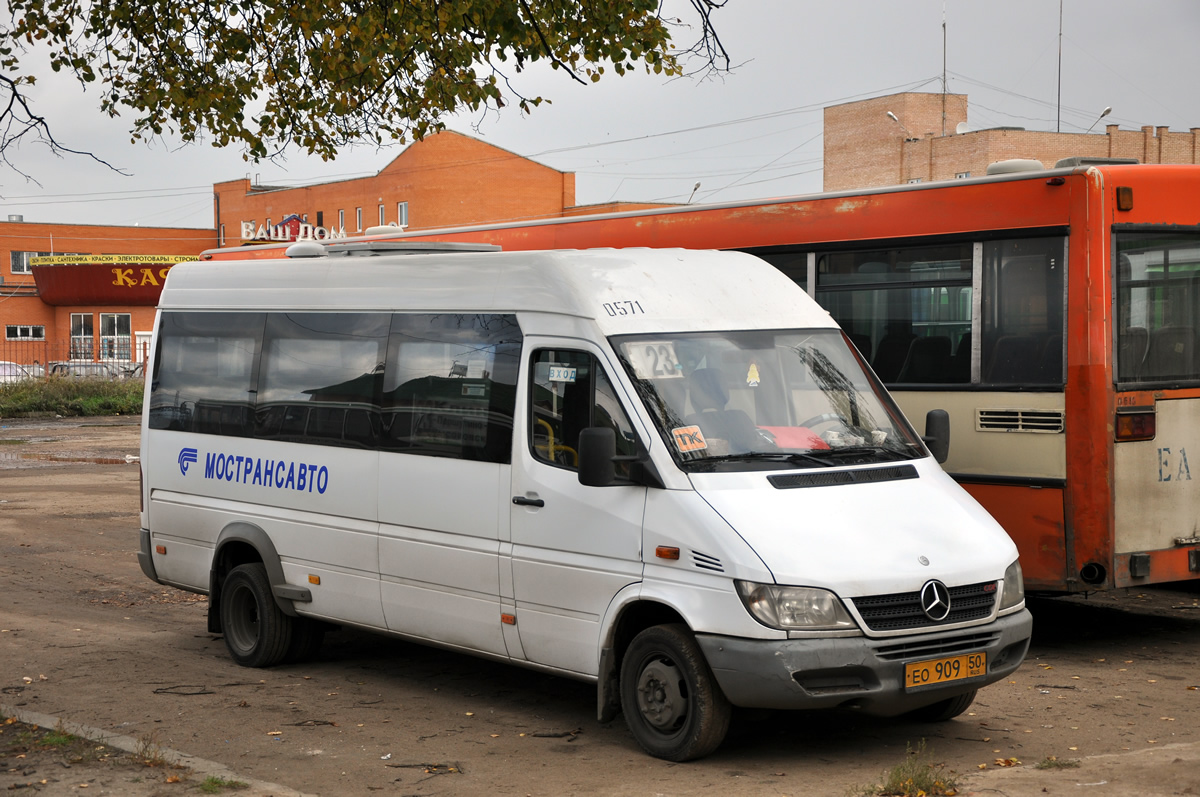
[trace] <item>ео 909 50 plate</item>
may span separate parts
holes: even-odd
[[[905,667],[905,686],[907,690],[986,675],[986,652],[973,653],[909,663]]]

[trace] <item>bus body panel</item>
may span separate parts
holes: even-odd
[[[475,650],[506,656],[507,650],[497,618],[500,613],[499,549],[502,527],[499,510],[506,496],[509,467],[505,465],[389,453],[379,455],[379,579],[387,629],[413,637],[432,639]]]
[[[909,418],[923,418],[931,409],[942,408],[950,414],[952,443],[949,457],[941,466],[955,477],[998,477],[1031,481],[1066,480],[1066,454],[1064,395],[1056,392],[1020,393],[992,391],[950,392],[936,391],[898,391],[896,395],[898,403]]]
[[[1176,546],[1176,540],[1200,537],[1200,517],[1196,514],[1200,501],[1200,401],[1193,399],[1161,399],[1154,404],[1158,431],[1154,440],[1122,442],[1116,446],[1115,469],[1117,476],[1115,493],[1116,551],[1121,554],[1168,549]],[[1193,476],[1193,459],[1197,470]]]

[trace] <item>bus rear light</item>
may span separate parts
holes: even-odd
[[[1154,439],[1156,432],[1156,413],[1152,410],[1145,411],[1122,413],[1117,414],[1115,436],[1116,442],[1139,441],[1146,441]]]

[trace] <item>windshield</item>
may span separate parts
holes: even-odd
[[[926,455],[917,437],[876,381],[870,378],[840,330],[755,330],[617,337],[612,341],[675,459],[687,470],[740,470],[791,467],[819,467],[910,459]]]

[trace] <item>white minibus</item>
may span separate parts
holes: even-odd
[[[996,522],[939,468],[950,436],[944,414],[932,413],[922,440],[829,315],[787,277],[757,257],[733,252],[640,249],[536,252],[436,251],[467,246],[364,242],[336,247],[302,241],[283,259],[181,263],[171,270],[160,299],[142,427],[141,568],[154,581],[209,596],[208,624],[240,665],[264,667],[313,656],[330,626],[352,626],[596,683],[600,720],[623,713],[634,738],[649,754],[678,762],[703,756],[721,744],[734,706],[779,709],[847,708],[873,715],[945,720],[964,712],[978,689],[1015,671],[1026,654],[1032,627],[1015,546]]]

